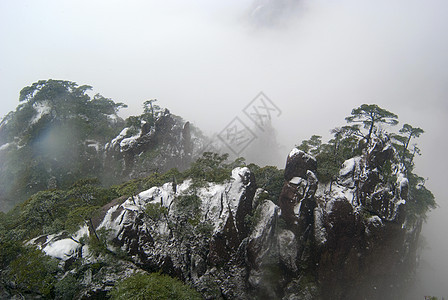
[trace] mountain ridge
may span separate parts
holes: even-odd
[[[208,141],[193,125],[157,106],[154,100],[145,101],[143,114],[123,120],[118,117],[117,110],[125,105],[97,95],[92,98],[85,93],[90,87],[69,82],[48,80],[38,82],[22,90],[18,109],[0,121],[1,201],[22,192],[18,202],[24,201],[6,214],[0,213],[0,256],[2,297],[9,298],[21,295],[31,298],[71,298],[86,299],[105,298],[118,293],[117,286],[139,274],[160,272],[187,283],[207,299],[393,299],[402,296],[417,264],[420,232],[428,210],[436,207],[432,193],[424,187],[425,180],[413,173],[413,159],[420,151],[408,142],[424,132],[405,123],[399,134],[388,134],[381,125],[398,123],[398,116],[372,104],[363,104],[345,119],[352,124],[333,129],[334,138],[323,144],[318,135],[304,141],[288,154],[284,170],[248,164],[241,158],[228,162],[229,155],[203,151]]]

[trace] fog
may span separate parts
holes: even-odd
[[[130,107],[122,112],[123,117],[141,113],[143,101],[156,98],[160,105],[190,121],[210,135],[219,133],[236,117],[249,126],[255,125],[242,110],[262,91],[279,109],[280,113],[271,116],[281,150],[271,163],[283,166],[288,150],[313,134],[328,136],[331,128],[343,124],[351,109],[363,103],[374,103],[397,114],[402,124],[407,123],[423,128],[426,132],[418,141],[423,155],[416,160],[418,174],[428,179],[427,185],[433,192],[440,207],[432,213],[423,230],[429,248],[423,253],[419,276],[421,280],[410,298],[423,299],[423,295],[448,296],[448,260],[445,256],[448,251],[445,229],[448,224],[444,217],[448,212],[445,183],[447,170],[446,149],[448,145],[445,132],[448,116],[448,2],[439,0],[356,1],[352,0],[330,1],[326,0],[304,1],[283,0],[175,1],[10,1],[0,1],[0,100],[0,117],[16,108],[20,89],[40,79],[62,79],[92,85],[97,92],[118,102],[126,102]]]

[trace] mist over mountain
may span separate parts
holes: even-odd
[[[21,296],[27,298],[86,299],[134,297],[138,294],[164,299],[174,297],[200,299],[392,299],[403,298],[416,279],[415,273],[422,248],[419,237],[428,212],[436,207],[434,196],[425,186],[425,179],[416,174],[414,159],[421,152],[414,142],[425,130],[406,123],[395,133],[389,129],[398,124],[398,116],[374,104],[363,104],[346,116],[347,125],[334,128],[328,142],[315,134],[289,152],[284,170],[268,165],[259,165],[238,156],[241,152],[260,164],[272,162],[281,150],[269,114],[255,115],[255,125],[264,125],[240,135],[237,126],[244,123],[237,117],[214,141],[189,122],[158,106],[156,99],[143,102],[143,114],[122,119],[116,113],[126,105],[98,95],[91,97],[86,93],[92,87],[68,81],[40,80],[20,90],[20,106],[0,122],[2,208],[11,210],[0,215],[1,278],[0,296],[7,299]],[[275,110],[266,106],[253,106],[260,113],[261,108]],[[234,151],[232,157],[225,150]],[[146,289],[135,287],[154,286]]]
[[[198,129],[157,105],[154,100],[145,103],[145,112],[139,116],[133,116],[124,120],[116,114],[125,104],[115,102],[98,94],[92,97],[86,93],[91,87],[86,85],[80,86],[73,82],[49,79],[37,82],[23,89],[20,94],[21,103],[14,112],[10,112],[0,123],[1,164],[0,197],[1,208],[5,211],[22,202],[38,191],[57,188],[67,188],[82,178],[97,178],[104,185],[116,184],[130,179],[143,177],[155,172],[164,172],[175,167],[183,171],[188,167],[192,159],[198,155],[197,151],[203,147],[205,140]]]
[[[446,80],[448,76],[448,34],[447,2],[439,0],[355,1],[299,0],[231,0],[222,2],[201,0],[133,1],[129,2],[109,1],[6,0],[0,2],[0,35],[2,42],[0,49],[0,119],[17,108],[20,90],[41,79],[56,78],[94,86],[85,93],[92,99],[97,92],[117,103],[127,103],[116,114],[124,120],[131,116],[141,116],[144,112],[143,102],[158,98],[157,105],[184,119],[176,128],[178,133],[172,140],[179,141],[180,128],[188,122],[207,136],[216,137],[205,143],[204,148],[214,152],[222,147],[232,161],[241,156],[247,157],[246,163],[268,164],[277,167],[265,169],[257,178],[258,185],[269,190],[279,179],[259,183],[260,178],[269,178],[270,172],[277,174],[285,165],[285,158],[291,149],[314,135],[322,136],[322,144],[333,138],[331,128],[346,126],[344,119],[352,109],[363,103],[374,103],[399,115],[400,124],[391,130],[396,134],[405,122],[426,130],[417,140],[422,155],[414,158],[415,172],[425,180],[425,185],[437,199],[438,208],[428,214],[419,239],[425,238],[426,244],[420,256],[417,272],[418,280],[405,298],[420,300],[427,294],[447,298],[448,288],[443,279],[448,277],[448,243],[443,234],[447,225],[446,152],[448,145],[445,125],[448,115]],[[87,147],[83,136],[61,127],[41,136],[33,147],[20,148],[28,159],[38,152],[42,159],[34,161],[12,154],[15,146],[7,149],[9,161],[1,154],[0,167],[10,166],[7,174],[0,181],[5,183],[23,174],[21,186],[31,182],[33,191],[6,184],[0,190],[0,197],[9,201],[2,209],[7,211],[16,203],[26,201],[38,190],[34,185],[62,189],[79,195],[79,186],[87,183],[70,184],[79,175],[64,167],[61,158],[66,151],[67,163],[80,170],[70,159],[86,151],[85,159],[81,159],[84,171],[103,169],[101,179],[88,178],[88,189],[106,187],[119,176],[119,183],[158,169],[151,159],[142,159],[131,150],[121,152],[118,140],[108,152],[109,159],[95,153],[96,139]],[[270,119],[275,131],[275,143],[244,113],[244,109],[261,91],[282,111]],[[218,136],[236,117],[258,136],[243,151],[234,145],[229,149]],[[126,141],[138,133],[138,127],[119,126],[104,145],[118,137],[124,128],[129,127],[128,134],[119,138]],[[161,182],[153,178],[130,186],[127,196]],[[91,206],[102,205],[111,199],[96,191],[97,201],[80,200]],[[179,153],[177,146],[173,147],[159,154]],[[107,172],[104,168],[104,161],[116,162]],[[52,148],[58,138],[67,143]],[[83,133],[85,120],[76,125]],[[145,136],[132,138],[144,144]],[[40,216],[35,217],[41,222],[52,217]],[[265,147],[264,137],[275,148]],[[53,178],[46,175],[64,169]],[[59,197],[43,197],[51,203]],[[58,160],[48,160],[47,151]],[[172,173],[163,180],[174,181]],[[89,164],[88,157],[94,157],[95,164]],[[75,140],[79,146],[72,146],[68,141]],[[10,196],[18,190],[22,195]]]

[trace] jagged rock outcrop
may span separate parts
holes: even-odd
[[[194,128],[189,122],[185,122],[180,118],[170,113],[167,108],[156,117],[153,124],[143,121],[139,124],[124,128],[121,133],[104,146],[105,152],[105,168],[114,174],[114,178],[128,179],[145,177],[154,172],[164,172],[174,168],[184,170],[189,167],[193,158],[199,156],[204,142],[203,137],[197,135],[198,130]]]
[[[406,218],[406,199],[408,183],[398,164],[394,163],[394,149],[378,142],[362,155],[346,161],[336,182],[329,186],[319,187],[315,174],[317,165],[315,158],[295,148],[288,156],[283,189],[277,204],[270,200],[260,200],[264,190],[257,189],[254,176],[247,167],[233,169],[231,180],[222,184],[208,184],[201,187],[188,179],[174,188],[172,182],[152,188],[122,202],[113,203],[103,209],[103,215],[92,223],[95,230],[108,232],[109,250],[115,253],[124,252],[130,257],[134,268],[149,271],[160,271],[192,284],[207,299],[392,299],[397,297],[406,274],[414,267],[416,244],[422,223],[409,223]],[[80,257],[89,260],[91,255],[88,246],[79,244],[66,236],[40,244],[44,252],[66,261]],[[388,178],[382,170],[388,162],[395,175]],[[86,226],[77,234],[75,241],[82,234],[90,234]],[[64,256],[57,250],[64,245]],[[96,290],[102,284],[95,283]]]
[[[194,186],[192,181],[188,180],[178,185],[175,192],[172,183],[167,183],[160,187],[154,187],[119,204],[110,205],[99,220],[92,223],[97,231],[107,231],[111,252],[124,251],[138,267],[147,271],[160,271],[191,283],[209,299],[232,298],[249,299],[246,281],[248,271],[245,262],[245,241],[250,233],[246,218],[252,213],[252,205],[256,189],[253,174],[246,168],[233,169],[231,181],[223,184],[209,184],[203,187]],[[48,254],[64,260],[74,257],[90,259],[91,255],[88,245],[83,245],[68,237],[53,238],[45,243],[35,242]],[[92,234],[87,227],[80,230],[74,240],[78,239],[84,234]]]
[[[410,261],[415,260],[415,251],[410,249],[417,243],[415,234],[410,244],[406,244],[405,240],[410,238],[409,230],[414,231],[415,225],[404,225],[406,218],[406,208],[407,182],[399,166],[394,158],[394,149],[388,144],[384,145],[381,141],[377,141],[364,155],[350,159],[344,163],[337,183],[333,185],[331,190],[320,196],[323,200],[318,211],[319,221],[323,230],[314,232],[319,242],[317,248],[319,255],[316,271],[317,280],[321,288],[321,296],[326,299],[395,299],[400,290],[396,287],[406,278],[411,266]],[[392,169],[398,179],[394,182],[387,178],[382,170],[386,162],[392,165]]]

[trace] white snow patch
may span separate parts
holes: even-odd
[[[359,163],[361,159],[360,157],[354,157],[347,160],[343,163],[342,168],[339,173],[340,176],[345,176],[354,171],[356,166],[360,164]]]
[[[100,143],[94,140],[86,140],[86,144],[88,148],[89,147],[93,148],[98,152],[100,147]]]
[[[336,196],[336,198],[344,198],[348,201],[352,203],[355,197],[355,188],[352,188],[341,186],[337,184],[335,185],[334,186],[334,193]]]
[[[406,203],[407,202],[403,199],[402,199],[397,202],[396,203],[396,207],[400,206],[401,205],[405,205]]]
[[[298,244],[298,240],[293,232],[289,230],[282,230],[278,236],[278,244],[280,257],[282,262],[286,264],[290,270],[296,271],[297,269],[296,260],[297,262]]]
[[[303,158],[307,161],[311,159],[312,160],[317,160],[312,156],[303,151],[296,148],[293,148],[290,152],[288,156],[288,158],[290,158],[296,155],[301,154],[302,154]]]
[[[298,154],[302,152],[304,152],[296,148],[293,148],[290,152],[288,156],[289,157],[293,157],[293,156]]]
[[[289,182],[293,184],[298,185],[303,181],[303,179],[299,177],[293,177]]]
[[[37,113],[32,119],[29,123],[34,124],[38,122],[42,117],[43,116],[50,113],[51,109],[47,102],[39,102],[33,104],[33,107]]]
[[[233,221],[236,222],[235,218],[236,214],[242,194],[245,190],[244,180],[250,172],[248,168],[237,168],[232,171],[233,180],[223,184],[210,184],[197,190],[197,194],[201,200],[202,220],[209,221],[213,224],[215,233],[221,231],[225,225],[231,213],[234,217]],[[168,214],[172,216],[179,213],[170,207],[177,194],[181,195],[187,192],[192,183],[191,179],[185,181],[178,185],[175,193],[171,182],[166,183],[159,187],[154,187],[142,192],[136,196],[129,198],[120,205],[116,205],[110,208],[106,213],[101,223],[96,229],[104,228],[112,231],[109,233],[110,237],[118,235],[124,225],[134,221],[136,214],[144,210],[148,203],[159,203],[165,207],[169,208]],[[76,251],[80,245],[71,239],[63,239],[58,241],[50,242],[52,238],[56,239],[56,237],[47,237],[50,241],[47,245],[43,245],[46,254],[62,259],[66,259]],[[161,234],[168,234],[169,230],[168,226],[163,222],[159,222],[154,229]],[[73,238],[78,241],[83,236],[89,234],[88,227],[84,225]],[[88,259],[89,251],[85,245],[82,249],[82,256]],[[272,210],[276,207],[272,202]]]
[[[0,151],[6,150],[11,144],[9,143],[7,143],[0,146]]]
[[[397,180],[396,182],[400,189],[401,189],[409,185],[408,179],[405,176],[402,172],[399,172],[397,175]]]
[[[77,249],[81,246],[80,244],[71,239],[62,239],[54,242],[50,242],[43,250],[47,255],[63,260],[65,260],[69,258],[75,254]]]
[[[260,237],[261,237],[264,231],[268,226],[269,222],[273,219],[275,215],[278,210],[278,206],[273,203],[273,202],[269,200],[265,200],[260,206],[258,209],[260,210],[259,219],[250,237],[250,239],[256,239]]]
[[[294,213],[295,215],[299,215],[300,214],[300,210],[302,202],[303,201],[299,201],[294,207]]]
[[[207,187],[199,190],[199,196],[202,201],[201,207],[204,213],[204,217],[213,223],[214,232],[218,232],[220,228],[224,226],[226,221],[229,214],[229,206],[227,202],[226,194],[226,190],[229,187],[225,184],[212,184]]]
[[[82,226],[75,234],[74,239],[78,240],[84,236],[88,236],[89,234],[88,226],[86,225]]]
[[[244,178],[246,174],[250,172],[250,170],[246,167],[238,167],[232,170],[232,177],[235,181],[236,183],[241,182],[242,178]]]
[[[120,143],[120,152],[121,152],[125,151],[133,146],[137,141],[141,134],[141,130],[139,130],[136,134],[128,138],[124,138]]]
[[[112,215],[119,207],[119,205],[115,205],[108,210],[103,220],[99,226],[98,225],[97,229],[103,228],[114,230],[116,234],[117,233],[119,232],[122,226],[122,224],[120,224],[120,222],[124,213],[126,213],[126,209],[123,210],[117,218],[113,219],[112,220]],[[132,210],[130,206],[127,210]],[[122,205],[124,208],[124,203]],[[125,202],[129,201],[129,199]]]
[[[323,223],[323,215],[324,213],[321,207],[316,207],[314,211],[315,222],[314,223],[314,229],[315,239],[317,243],[321,245],[325,244],[327,240],[326,235],[327,237],[327,233]]]
[[[326,202],[325,209],[327,213],[331,213],[333,209],[334,205],[339,199],[337,198],[333,198],[331,199],[327,203]]]
[[[118,117],[117,114],[109,114],[111,115],[107,115],[107,117],[112,123],[116,123],[118,121]]]
[[[372,216],[367,219],[367,222],[371,224],[375,227],[380,227],[384,226],[384,225],[380,217],[376,215]]]
[[[123,129],[118,136],[113,139],[110,143],[110,146],[113,147],[120,141],[126,137],[127,133],[130,128],[128,127],[127,127]]]
[[[317,184],[318,180],[317,177],[313,171],[309,170],[308,169],[306,174],[307,176],[307,180],[309,184],[314,185],[312,184]]]

